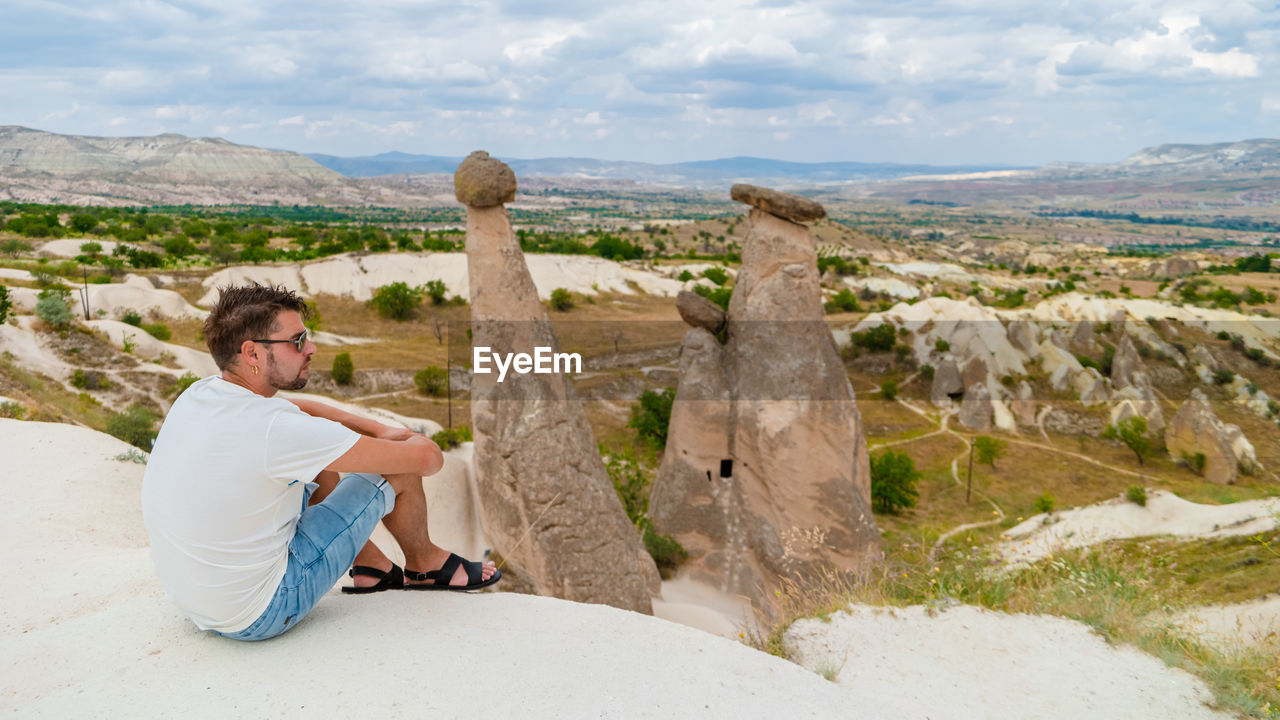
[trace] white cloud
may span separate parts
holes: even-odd
[[[295,115],[285,118],[283,118],[277,121],[277,125],[284,126],[300,126],[305,124],[305,118],[301,115]]]

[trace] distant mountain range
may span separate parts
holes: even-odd
[[[463,158],[391,152],[367,157],[308,155],[236,144],[219,138],[191,138],[175,134],[116,138],[61,135],[17,126],[0,126],[0,199],[78,204],[219,204],[223,203],[415,206],[452,204],[451,175]],[[878,197],[893,200],[970,204],[1016,197],[1033,204],[1053,203],[1059,198],[1145,192],[1164,183],[1184,194],[1217,183],[1226,203],[1269,205],[1280,197],[1280,140],[1259,139],[1208,145],[1164,145],[1142,150],[1118,164],[1059,163],[1036,169],[991,165],[944,166],[849,162],[802,163],[747,157],[667,164],[609,161],[586,158],[507,159],[526,189],[623,189],[630,193],[678,188],[719,193],[738,181],[837,198]]]
[[[667,164],[602,160],[587,158],[551,158],[529,159],[503,158],[519,177],[559,177],[631,180],[643,184],[680,187],[721,188],[743,181],[795,187],[890,179],[919,175],[940,175],[1018,169],[1001,165],[938,166],[918,164],[840,162],[804,163],[738,156],[730,158]],[[464,158],[390,152],[372,156],[345,157],[317,154],[306,155],[318,163],[347,177],[358,178],[387,175],[451,173]]]

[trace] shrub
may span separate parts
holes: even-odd
[[[847,312],[856,312],[861,310],[855,295],[849,288],[845,288],[837,292],[830,301],[824,302],[824,309],[826,313]]]
[[[851,339],[854,345],[864,348],[871,352],[886,352],[892,349],[896,342],[896,332],[891,324],[885,323],[863,332],[855,332],[851,334]]]
[[[446,301],[447,289],[443,281],[437,279],[427,282],[424,287],[426,293],[433,305],[443,305]]]
[[[35,310],[37,317],[46,323],[56,328],[63,328],[69,325],[73,318],[68,306],[70,292],[64,289],[47,288],[39,293]]]
[[[414,375],[414,382],[420,394],[435,397],[444,397],[448,392],[449,385],[447,371],[443,368],[436,366],[429,366]]]
[[[138,327],[142,326],[142,317],[138,312],[132,309],[126,309],[121,318],[122,322]]]
[[[0,324],[5,323],[12,308],[12,303],[9,296],[8,288],[4,286],[0,285]]]
[[[710,267],[702,272],[702,276],[719,286],[724,286],[728,279],[727,272],[722,267]]]
[[[25,414],[25,409],[21,404],[11,401],[0,402],[0,418],[4,418],[21,420]]]
[[[1129,486],[1126,492],[1126,499],[1140,506],[1146,506],[1147,500],[1147,494],[1144,486]]]
[[[354,376],[354,364],[349,353],[344,352],[336,355],[333,361],[331,371],[331,376],[334,382],[339,385],[346,386],[351,384]]]
[[[432,441],[436,443],[442,450],[447,450],[457,446],[464,442],[471,442],[473,439],[472,433],[469,426],[462,425],[452,428],[443,429],[431,436]]]
[[[988,436],[980,436],[975,438],[973,446],[976,460],[981,463],[990,465],[994,471],[996,469],[995,461],[1005,452],[1006,444],[999,439]]]
[[[930,364],[925,364],[920,368],[920,372],[923,377],[927,380],[932,380],[934,376],[935,372],[935,368]]]
[[[110,387],[110,382],[104,373],[92,370],[87,371],[77,368],[73,373],[71,379],[71,384],[78,389],[95,390],[101,390]]]
[[[425,293],[421,287],[410,287],[406,282],[396,282],[378,288],[369,302],[370,306],[377,311],[380,315],[400,321],[408,319],[417,307],[423,301]]]
[[[727,311],[732,294],[732,287],[720,287],[712,289],[702,285],[694,285],[693,291],[717,304],[723,309]]]
[[[677,280],[682,282],[686,282],[694,279],[693,275],[689,270],[684,270],[677,276]]]
[[[895,381],[890,379],[882,382],[880,386],[881,393],[884,399],[891,401],[897,397],[898,391],[898,386]]]
[[[142,324],[141,329],[145,331],[157,339],[163,341],[167,341],[171,339],[171,332],[167,325],[159,323]]]
[[[1038,513],[1053,513],[1055,506],[1055,500],[1053,494],[1046,492],[1035,501],[1034,508]]]
[[[1184,451],[1181,454],[1181,460],[1194,472],[1199,475],[1203,475],[1204,470],[1207,460],[1206,456],[1203,452],[1188,453]]]
[[[1232,383],[1235,378],[1235,374],[1231,369],[1221,368],[1214,371],[1212,377],[1214,384],[1219,385],[1226,385]]]
[[[647,522],[643,530],[642,540],[647,551],[653,559],[663,578],[669,578],[677,567],[689,557],[687,552],[671,535],[659,535]]]
[[[669,388],[658,392],[647,390],[640,395],[638,403],[632,406],[628,426],[636,430],[639,437],[657,450],[665,449],[675,391]]]
[[[133,405],[126,412],[113,414],[107,421],[106,432],[149,453],[157,433],[153,426],[159,418],[154,412],[144,407]]]
[[[1144,464],[1144,455],[1150,448],[1151,441],[1146,435],[1148,427],[1145,417],[1135,415],[1125,419],[1116,424],[1109,425],[1101,436],[1106,439],[1115,439],[1119,440],[1131,449],[1135,454],[1140,465]]]
[[[550,301],[553,309],[560,312],[566,312],[574,307],[572,295],[566,288],[555,288],[551,294]]]
[[[194,383],[200,379],[197,375],[191,372],[186,372],[175,380],[175,382],[168,392],[168,394],[175,396],[179,395],[187,389]]]
[[[915,484],[920,475],[909,455],[889,450],[881,455],[870,459],[871,489],[873,508],[879,512],[896,513],[899,509],[915,506],[918,496]]]

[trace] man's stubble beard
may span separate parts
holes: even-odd
[[[284,376],[275,361],[273,354],[269,353],[267,357],[267,380],[270,385],[277,390],[301,390],[306,386],[308,379],[302,375],[303,370],[299,369],[298,374],[291,379]]]

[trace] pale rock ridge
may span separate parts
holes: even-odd
[[[760,614],[770,618],[778,611],[774,594],[785,578],[800,577],[826,567],[853,571],[880,560],[879,537],[870,506],[869,467],[861,420],[844,367],[825,324],[813,241],[808,228],[755,208],[750,213],[742,266],[731,300],[724,346],[702,326],[689,329],[682,343],[679,380],[663,459],[650,499],[650,513],[657,532],[674,535],[689,553],[688,573],[721,589],[747,597]]]
[[[656,568],[640,541],[640,535],[625,514],[600,457],[594,437],[569,378],[563,374],[509,373],[501,384],[494,373],[476,373],[472,382],[472,417],[478,492],[484,529],[512,576],[510,587],[577,601],[606,604],[648,614],[660,581]],[[474,347],[490,347],[494,353],[533,353],[535,347],[559,348],[504,207],[500,205],[467,208],[467,256],[470,282]],[[483,188],[471,188],[478,196],[502,195],[501,187],[491,194]],[[468,160],[459,169],[460,176],[469,172]]]

